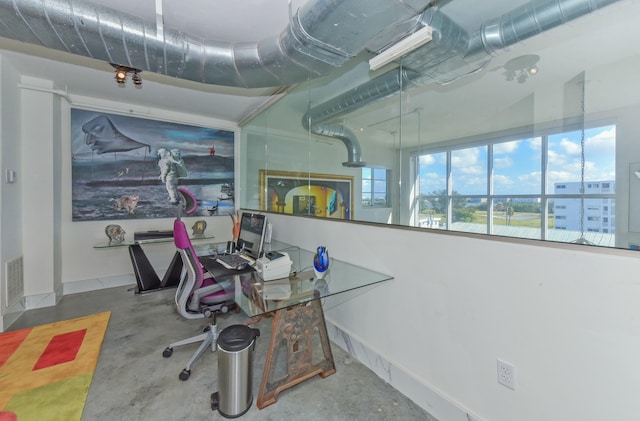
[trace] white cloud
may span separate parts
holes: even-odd
[[[575,173],[566,171],[548,171],[548,190],[553,192],[554,184],[560,182],[572,182],[577,181],[575,177]]]
[[[503,169],[512,167],[514,163],[512,159],[509,157],[505,157],[503,158],[494,158],[494,168],[499,169]]]
[[[585,149],[589,149],[589,152],[605,152],[608,154],[613,154],[615,150],[615,146],[616,132],[615,125],[608,130],[604,130],[592,136],[585,139]]]
[[[434,155],[421,155],[419,158],[419,164],[422,166],[426,166],[434,164],[436,161]]]
[[[486,186],[487,181],[485,177],[463,177],[455,178],[454,176],[453,185],[453,189],[457,191],[462,194],[477,194],[483,192]],[[470,190],[471,188],[477,186],[481,186],[481,191],[475,192]]]
[[[514,180],[507,176],[501,175],[494,175],[494,187],[510,187],[514,185]]]
[[[560,142],[560,146],[567,154],[574,155],[579,155],[581,152],[581,146],[579,142],[574,142],[566,138],[563,138]]]
[[[558,165],[556,166],[564,165],[566,162],[566,156],[563,155],[553,150],[549,149],[548,154],[548,163],[551,165]]]
[[[420,184],[421,194],[429,194],[435,190],[439,190],[444,189],[446,185],[445,178],[440,174],[433,172],[421,174],[420,180]]]
[[[519,141],[510,141],[512,142],[507,142],[499,143],[494,145],[493,148],[494,155],[499,154],[506,154],[515,152],[518,148]]]
[[[470,166],[478,163],[480,152],[480,148],[470,148],[466,149],[458,150],[452,152],[451,159],[453,168],[462,168]]]
[[[541,149],[542,144],[541,139],[540,137],[535,137],[537,138],[530,139],[527,141],[530,149],[536,151],[540,151]]]
[[[454,175],[457,171],[458,174],[473,175],[482,175],[486,174],[486,168],[482,166],[478,165],[471,165],[473,166],[468,166],[461,168],[455,168],[454,171]]]

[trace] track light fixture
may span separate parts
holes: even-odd
[[[132,77],[133,84],[137,86],[135,87],[141,86],[142,82],[142,80],[138,72],[139,71],[135,71]]]
[[[128,73],[133,73],[132,80],[136,88],[141,88],[142,83],[142,79],[140,75],[141,71],[142,70],[133,68],[127,66],[110,63],[115,69],[115,78],[117,83],[119,87],[124,87],[126,83]]]

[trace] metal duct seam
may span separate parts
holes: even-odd
[[[349,129],[343,125],[337,124],[325,124],[314,127],[313,132],[318,135],[334,138],[342,141],[347,148],[348,154],[348,160],[342,163],[342,166],[356,168],[366,166],[366,162],[361,160],[361,147],[354,133]]]
[[[361,147],[356,135],[344,125],[325,123],[329,120],[338,118],[366,105],[390,96],[407,86],[420,77],[417,72],[396,69],[359,86],[354,90],[345,93],[307,111],[302,119],[302,124],[305,129],[317,135],[336,138],[344,143],[348,151],[348,160],[341,165],[348,167],[362,167],[366,165],[361,156]]]
[[[430,5],[430,0],[370,0],[366,2],[343,0],[316,0],[305,3],[291,19],[290,23],[279,35],[256,42],[234,44],[193,36],[165,26],[158,32],[154,23],[104,7],[79,0],[0,0],[0,36],[144,70],[204,83],[247,88],[286,86],[327,74],[365,50],[365,46],[373,40],[383,43],[383,37],[397,36],[406,28],[414,28],[416,18]],[[360,166],[360,147],[354,134],[344,129],[315,127],[319,134],[340,139],[347,147],[349,158],[345,165]]]
[[[517,8],[508,13],[489,21],[482,25],[480,32],[475,35],[481,43],[484,53],[491,54],[530,37],[602,8],[620,0],[544,0],[540,1],[533,1]],[[479,43],[475,42],[470,45],[467,55],[473,55],[480,47]]]
[[[394,0],[371,0],[365,3],[346,0],[316,0],[305,3],[297,12],[287,27],[279,34],[267,39],[250,43],[232,44],[196,37],[168,27],[156,32],[155,24],[127,14],[82,0],[0,0],[0,36],[153,72],[204,83],[247,88],[282,87],[327,74],[365,49],[365,44],[389,27],[408,21],[428,6],[429,0],[398,1]]]
[[[402,58],[403,68],[407,69],[403,75],[397,74],[397,69],[369,81],[346,93],[333,98],[311,109],[303,116],[302,123],[304,128],[322,136],[326,122],[342,117],[374,102],[390,96],[404,89],[431,81],[441,84],[447,84],[482,70],[495,52],[542,32],[616,2],[620,0],[534,0],[482,25],[481,30],[470,36],[466,31],[436,8],[431,8],[425,11],[421,18],[422,23],[431,26],[433,30],[433,37],[431,42]],[[358,145],[358,141],[353,133],[347,130],[338,130],[336,125],[329,125],[334,132],[349,133],[348,141]]]

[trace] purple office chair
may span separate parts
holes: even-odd
[[[179,379],[184,381],[189,378],[192,365],[209,346],[212,352],[216,350],[218,333],[215,315],[228,312],[229,308],[234,306],[233,297],[234,293],[228,285],[226,290],[204,271],[188,235],[186,225],[179,218],[174,221],[173,233],[175,245],[181,256],[183,263],[183,269],[180,282],[177,288],[175,299],[178,312],[187,319],[211,318],[211,322],[205,328],[202,334],[176,342],[172,343],[164,350],[163,355],[166,359],[172,355],[174,347],[194,343],[201,342],[199,347],[179,375]]]

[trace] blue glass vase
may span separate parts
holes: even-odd
[[[324,246],[319,246],[314,256],[313,263],[313,268],[317,279],[323,279],[329,269],[329,256],[327,248]]]

